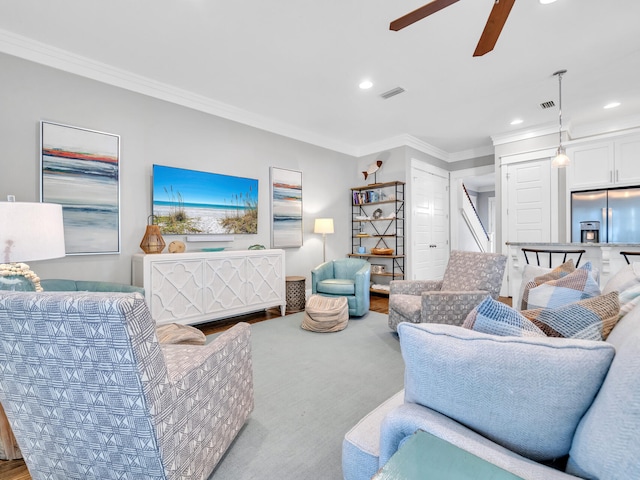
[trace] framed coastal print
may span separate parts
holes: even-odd
[[[152,208],[155,219],[162,233],[166,235],[258,234],[258,189],[259,183],[257,179],[227,175],[153,164],[153,197]]]
[[[270,172],[271,198],[271,248],[301,247],[303,243],[302,208],[302,173],[297,171],[271,167]]]
[[[120,190],[119,186],[120,136],[116,135],[67,125],[41,121],[41,202],[62,204],[66,255],[111,254],[120,253]]]

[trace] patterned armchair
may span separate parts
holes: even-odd
[[[32,293],[0,292],[0,399],[33,479],[207,479],[253,409],[253,388],[249,325],[239,324],[203,346],[158,344],[155,332],[156,326],[140,293]]]
[[[489,294],[496,300],[501,288],[507,257],[500,254],[457,251],[452,251],[442,280],[423,280],[407,281],[399,280],[390,282],[389,317],[389,327],[396,332],[399,322],[426,323],[441,323],[461,325],[469,312]]]

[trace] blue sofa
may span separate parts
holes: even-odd
[[[617,324],[605,341],[541,337],[501,337],[478,332],[451,325],[400,323],[398,330],[405,366],[405,389],[367,415],[344,436],[342,461],[344,478],[348,480],[369,479],[381,468],[410,436],[421,429],[525,479],[554,480],[583,478],[604,480],[640,478],[640,305],[632,308]],[[619,290],[608,284],[602,292]]]
[[[43,291],[78,291],[101,292],[115,292],[132,293],[136,292],[144,295],[144,289],[136,286],[112,282],[96,281],[89,281],[62,279],[44,279],[40,281]]]
[[[370,303],[370,276],[371,264],[365,260],[356,258],[343,258],[323,263],[312,270],[312,293],[327,296],[342,296],[347,298],[350,318],[362,316],[369,311]]]

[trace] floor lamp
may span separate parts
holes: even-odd
[[[326,262],[326,235],[335,233],[334,232],[333,218],[316,218],[314,226],[314,233],[321,234],[323,235],[323,263]]]

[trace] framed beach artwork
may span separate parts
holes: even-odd
[[[301,247],[303,243],[302,211],[302,172],[272,167],[270,168],[271,185],[271,248]]]
[[[114,254],[120,252],[120,190],[119,186],[120,136],[73,126],[41,121],[41,202],[62,204],[66,255],[99,254]]]
[[[164,235],[231,234],[256,234],[258,230],[258,180],[254,179],[160,165],[153,165],[153,195],[152,208],[155,221]]]

